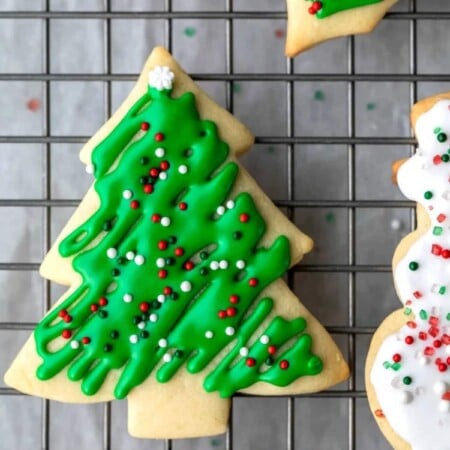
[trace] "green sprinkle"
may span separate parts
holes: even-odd
[[[433,197],[433,193],[430,191],[426,191],[424,194],[424,198],[427,200],[429,200]]]
[[[111,273],[113,277],[116,277],[120,275],[120,270],[116,268],[115,268],[111,270]]]
[[[103,319],[108,317],[108,312],[105,310],[100,310],[98,313],[99,317]]]
[[[446,287],[445,286],[441,286],[439,290],[439,294],[444,295],[446,291]]]
[[[408,307],[409,308],[405,308],[404,310],[404,314],[406,315],[410,315],[412,313],[412,309]]]
[[[433,229],[433,235],[440,236],[443,232],[443,228],[440,226],[435,226]]]
[[[117,339],[119,336],[119,331],[117,330],[112,330],[110,334],[111,338],[113,339]]]
[[[242,232],[238,231],[237,231],[233,233],[233,238],[236,240],[240,240],[242,237]]]
[[[177,300],[179,298],[179,294],[175,292],[172,292],[170,295],[170,299],[173,300]]]
[[[391,367],[394,371],[397,371],[401,369],[401,364],[399,363],[393,363]]]
[[[450,313],[448,313],[446,317],[447,321],[450,321]]]
[[[212,438],[210,442],[212,447],[217,447],[222,445],[222,441],[221,438]]]
[[[175,244],[177,242],[177,238],[175,236],[171,236],[168,238],[168,242],[171,244]]]
[[[205,260],[207,259],[209,255],[208,254],[206,251],[202,251],[199,256],[200,256],[200,259]]]
[[[372,111],[376,109],[376,105],[377,106],[375,102],[369,102],[368,104],[367,102],[366,108],[368,111]]]
[[[419,268],[419,264],[415,261],[413,261],[409,263],[409,268],[411,271],[415,271]]]
[[[421,311],[420,309],[419,315],[422,320],[427,320],[428,316],[427,312],[426,311],[422,309]]]
[[[146,330],[142,330],[143,331],[140,331],[139,335],[141,338],[145,338],[144,339],[149,337],[149,332]]]
[[[195,36],[197,29],[193,27],[186,27],[184,30],[184,35],[188,37],[192,37]]]
[[[441,132],[443,130],[439,127],[438,127],[433,130],[434,134],[437,134]]]
[[[403,379],[403,383],[406,385],[410,385],[412,382],[412,378],[408,376],[405,376]]]
[[[176,350],[174,354],[176,356],[174,357],[180,358],[184,356],[184,352],[181,350]]]
[[[165,259],[165,264],[171,266],[169,265],[173,265],[175,263],[175,259],[171,257],[169,257]]]
[[[241,84],[238,83],[234,81],[231,84],[231,86],[233,93],[237,93],[241,92],[242,88]]]
[[[143,156],[142,158],[141,156],[140,163],[142,165],[147,165],[149,162],[149,158],[145,156]]]
[[[267,359],[266,357],[265,363],[266,365],[271,366],[274,364],[274,359],[272,357],[268,357]]]
[[[448,154],[444,154],[441,156],[441,160],[446,163],[449,162],[450,158],[450,156]]]
[[[390,363],[387,361],[386,360],[383,364],[383,366],[385,369],[389,369],[391,367],[391,363]]]
[[[323,101],[325,99],[325,95],[323,91],[321,90],[316,90],[314,93],[314,100],[319,101]]]
[[[112,346],[112,345],[108,343],[109,344],[105,344],[103,348],[104,352],[111,352],[113,347]]]
[[[325,217],[326,222],[329,223],[334,223],[336,218],[334,213],[332,212],[328,212]]]
[[[200,275],[205,276],[209,273],[208,269],[206,268],[201,268],[200,271]]]
[[[438,142],[442,143],[446,141],[447,139],[447,135],[445,133],[441,132],[437,135],[437,138]]]
[[[111,222],[107,221],[103,223],[102,228],[105,231],[110,231],[112,229],[112,225]]]

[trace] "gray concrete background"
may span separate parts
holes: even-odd
[[[355,83],[356,131],[357,137],[409,137],[409,83],[387,81]],[[295,147],[295,198],[299,200],[347,200],[347,151],[344,145],[299,145]],[[103,21],[95,19],[67,19],[50,21],[50,73],[103,73]],[[104,84],[99,81],[51,81],[50,86],[50,132],[54,135],[92,135],[104,121]],[[341,82],[295,82],[295,134],[299,136],[345,136],[347,131],[347,85]],[[235,450],[272,450],[286,448],[287,399],[236,398],[233,410]],[[234,72],[239,73],[285,73],[284,42],[285,20],[234,20]],[[344,399],[295,399],[295,448],[299,450],[343,450],[347,448],[348,400]],[[173,54],[189,72],[219,73],[225,70],[225,22],[221,20],[173,20]],[[286,136],[286,87],[283,82],[237,82],[234,87],[234,113],[258,136]],[[384,20],[373,34],[355,38],[356,73],[404,74],[409,72],[409,22],[404,20]],[[356,264],[389,264],[396,245],[409,228],[409,211],[404,209],[358,209],[356,213]],[[0,263],[39,262],[43,258],[44,209],[36,207],[0,207]],[[45,135],[43,85],[39,81],[0,81],[0,135],[36,136]],[[43,182],[44,147],[39,144],[0,144],[0,199],[39,198],[44,197]],[[316,240],[316,250],[304,259],[305,264],[348,264],[348,224],[346,208],[297,208],[295,222]],[[52,402],[50,409],[50,449],[99,450],[102,444],[102,405],[68,405]],[[0,73],[42,73],[42,44],[44,25],[41,19],[0,19]],[[296,273],[295,290],[307,307],[327,326],[348,326],[348,292],[347,273]],[[164,20],[136,19],[130,20],[111,20],[112,73],[137,73],[153,46],[164,43]],[[356,146],[355,194],[357,200],[392,200],[403,198],[390,179],[390,162],[408,155],[408,146]],[[42,400],[24,396],[0,396],[0,448],[6,450],[40,449]],[[38,322],[43,313],[43,282],[35,271],[1,271],[0,321]],[[356,325],[373,327],[400,304],[394,293],[390,273],[356,273]],[[80,199],[91,182],[77,159],[79,144],[51,144],[51,197],[57,199]],[[273,200],[287,199],[287,153],[284,145],[256,145],[243,162]],[[421,20],[417,24],[418,73],[425,74],[448,74],[450,69],[450,22]],[[294,70],[299,73],[346,73],[346,39],[338,39],[297,57]],[[112,446],[113,450],[164,449],[163,442],[131,439],[126,432],[126,402],[112,403]],[[356,399],[356,449],[361,450],[382,450],[389,449],[371,418],[366,399]],[[0,336],[0,374],[22,345],[29,331],[1,331]],[[113,11],[163,10],[164,0],[110,0]],[[51,10],[102,11],[103,0],[50,0]],[[224,436],[173,442],[174,450],[224,449]],[[173,10],[224,10],[224,0],[173,0]],[[285,10],[284,0],[234,0],[234,10]],[[363,364],[370,336],[356,335],[356,389],[363,390]],[[1,0],[0,10],[43,10],[40,0]],[[73,210],[65,207],[52,209],[51,232],[54,239]],[[450,11],[450,3],[443,0],[417,0],[418,11]],[[450,89],[450,83],[429,82],[418,82],[419,97]],[[202,86],[222,105],[226,103],[224,82],[202,82]],[[134,83],[112,82],[113,109],[123,100]],[[409,2],[402,0],[395,9],[406,12]],[[52,300],[56,300],[62,290],[52,285]],[[346,354],[346,337],[335,336]],[[346,390],[346,384],[335,389]]]

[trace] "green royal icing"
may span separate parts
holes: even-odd
[[[101,200],[98,210],[60,243],[59,252],[64,257],[75,255],[72,264],[83,280],[65,300],[39,323],[34,333],[38,353],[44,359],[37,371],[38,379],[47,380],[66,368],[70,381],[81,381],[81,389],[87,395],[93,395],[99,390],[111,369],[122,369],[114,391],[115,398],[123,398],[153,372],[160,383],[168,382],[184,364],[191,374],[200,372],[227,347],[227,351],[206,376],[203,387],[209,392],[217,390],[224,398],[259,381],[285,386],[301,376],[318,374],[322,369],[322,361],[311,353],[312,338],[305,332],[306,322],[302,317],[289,321],[280,317],[268,318],[274,306],[271,298],[258,299],[262,290],[284,274],[290,263],[289,240],[280,235],[268,249],[257,245],[266,232],[266,225],[248,192],[239,193],[230,204],[229,196],[238,175],[238,165],[227,160],[230,148],[219,138],[216,124],[200,119],[192,92],[173,99],[170,89],[159,91],[149,86],[148,92],[140,98],[116,127],[92,152],[95,179],[94,188]],[[165,179],[150,176],[149,171],[160,166],[163,161],[170,163]],[[169,223],[151,220],[155,214],[171,219]],[[253,336],[263,322],[267,323],[264,334]],[[140,130],[144,122],[150,124],[147,131]],[[186,271],[188,260],[196,266]],[[217,209],[222,204],[228,205],[224,212]],[[229,268],[215,268],[221,262]]]
[[[310,10],[311,14],[315,14],[317,18],[321,19],[325,18],[342,11],[346,10],[360,7],[374,4],[382,2],[384,0],[323,0],[319,2],[315,0],[306,0],[314,3],[312,4],[318,6]]]

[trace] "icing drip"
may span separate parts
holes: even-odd
[[[258,245],[266,231],[266,225],[250,194],[242,191],[231,199],[230,194],[238,177],[239,165],[228,160],[229,147],[220,139],[216,124],[200,119],[193,94],[188,92],[177,98],[171,97],[174,74],[166,67],[159,67],[150,73],[148,92],[139,99],[116,127],[93,151],[91,171],[95,178],[94,188],[100,199],[99,209],[60,243],[59,250],[62,257],[73,257],[73,269],[81,275],[82,283],[39,323],[34,333],[37,350],[43,361],[37,372],[39,379],[47,380],[66,368],[71,381],[80,381],[82,391],[88,395],[96,394],[112,369],[121,369],[114,393],[117,398],[122,398],[152,374],[162,383],[170,380],[183,365],[191,373],[198,373],[207,367],[225,348],[229,348],[215,367],[211,367],[204,384],[206,391],[217,390],[224,398],[259,381],[285,386],[301,376],[318,374],[322,369],[322,361],[311,352],[312,338],[306,332],[306,322],[302,317],[289,321],[271,314],[274,300],[267,298],[260,299],[261,292],[288,269],[290,262],[290,246],[286,236],[278,236],[269,248]],[[264,321],[265,331],[256,341],[252,338]]]
[[[406,197],[421,204],[429,216],[431,226],[409,249],[404,258],[398,263],[394,275],[398,292],[407,316],[407,323],[394,335],[389,336],[380,347],[370,376],[383,413],[396,433],[409,443],[413,450],[427,450],[432,445],[434,450],[450,450],[450,260],[450,151],[450,101],[439,101],[431,110],[421,115],[416,124],[416,131],[419,147],[415,155],[401,166],[398,175],[399,186]]]

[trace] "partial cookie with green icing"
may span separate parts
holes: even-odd
[[[128,399],[129,432],[135,437],[160,438],[192,437],[222,433],[226,430],[231,396],[238,392],[261,395],[281,395],[313,392],[327,388],[348,378],[348,367],[331,337],[281,280],[286,271],[312,249],[312,240],[297,229],[271,202],[235,158],[249,149],[254,137],[241,123],[206,96],[163,48],[153,50],[136,85],[125,102],[81,151],[81,158],[95,181],[42,263],[41,274],[51,280],[68,286],[68,291],[42,319],[4,377],[7,384],[29,394],[70,402],[96,402],[113,399]]]
[[[286,45],[285,49],[286,55],[292,57],[323,42],[333,38],[355,34],[361,34],[371,32],[389,9],[395,4],[398,0],[324,0],[320,1],[308,0],[287,0],[288,23]]]

